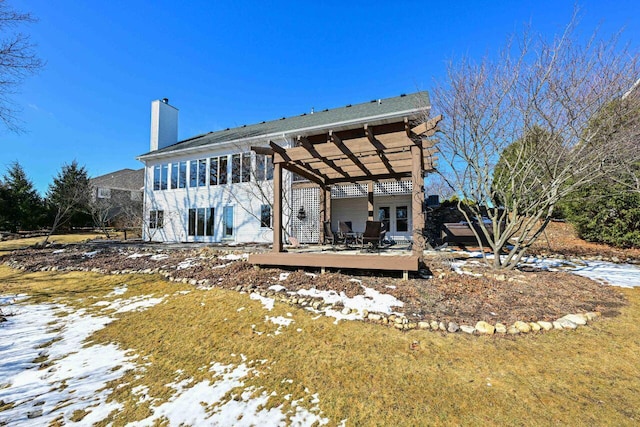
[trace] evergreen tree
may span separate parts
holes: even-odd
[[[64,225],[73,226],[83,226],[90,222],[89,207],[91,196],[90,184],[88,174],[84,166],[79,166],[75,160],[69,165],[66,164],[62,166],[61,170],[50,185],[47,194],[47,203],[49,207],[52,218],[52,224],[50,232],[44,242],[46,243],[51,235],[59,228]]]
[[[1,205],[0,214],[0,221],[1,227],[13,232],[20,230],[32,230],[37,228],[42,224],[44,213],[43,201],[33,186],[33,184],[28,178],[21,165],[17,162],[13,162],[9,167],[2,181],[0,189],[0,200]]]

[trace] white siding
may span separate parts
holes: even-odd
[[[153,190],[153,174],[155,165],[202,159],[232,154],[241,151],[237,150],[210,152],[187,157],[173,157],[161,161],[147,162],[146,170],[144,197],[145,214],[144,239],[155,241],[182,242],[192,241],[213,242],[229,241],[234,242],[255,242],[272,243],[273,233],[271,228],[261,228],[260,217],[262,204],[272,203],[272,182],[257,184],[253,175],[252,182],[220,185],[209,185],[177,189]],[[214,236],[188,236],[188,211],[195,208],[214,208]],[[234,234],[231,240],[223,237],[223,210],[225,206],[234,206]],[[148,224],[150,210],[164,210],[164,224],[162,229],[149,229]],[[285,173],[283,177],[283,186],[290,189],[290,174]],[[258,190],[260,184],[269,202],[265,201]],[[229,183],[232,175],[229,173]],[[169,182],[171,174],[169,170]]]

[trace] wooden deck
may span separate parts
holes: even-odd
[[[409,271],[418,271],[419,265],[419,257],[415,255],[398,255],[362,254],[319,253],[270,253],[249,254],[249,263],[258,265],[307,267],[340,269],[382,270],[391,271],[402,271],[405,278],[407,277]]]

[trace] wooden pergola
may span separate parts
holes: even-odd
[[[272,155],[274,165],[273,246],[271,253],[251,254],[248,262],[260,265],[275,265],[365,269],[402,270],[407,276],[407,271],[416,271],[423,255],[424,238],[422,232],[424,225],[423,203],[424,199],[424,174],[434,169],[435,142],[427,138],[435,134],[438,122],[442,119],[441,115],[413,127],[408,118],[397,122],[374,126],[365,124],[362,128],[336,132],[332,131],[310,136],[298,136],[296,147],[285,148],[273,142],[267,147],[251,147],[256,153]],[[413,243],[411,256],[395,256],[289,253],[283,252],[282,213],[282,180],[283,168],[307,179],[320,186],[321,222],[330,221],[331,209],[331,185],[343,183],[368,183],[368,220],[374,220],[374,182],[411,177],[412,183],[412,233]],[[321,226],[321,241],[324,232]]]

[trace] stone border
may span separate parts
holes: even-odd
[[[363,316],[360,320],[392,327],[402,331],[415,330],[429,330],[452,333],[463,332],[468,334],[489,335],[497,334],[510,335],[524,334],[534,332],[556,330],[572,330],[591,322],[601,316],[601,312],[593,312],[568,314],[552,322],[544,321],[537,321],[531,322],[517,321],[509,326],[498,322],[494,325],[484,321],[478,321],[474,326],[434,320],[426,320],[410,322],[405,316],[393,314],[389,315],[358,310],[331,304],[326,304],[322,298],[315,298],[289,294],[286,289],[278,291],[261,289],[254,285],[247,286],[239,285],[232,289],[238,292],[256,293],[263,297],[272,298],[276,301],[311,309],[321,312],[334,309],[344,315],[354,314]],[[166,271],[159,268],[112,270],[96,268],[45,266],[38,271],[77,271],[116,275],[137,274],[158,274],[172,282],[188,284],[201,288],[208,289],[215,287],[215,282],[208,279],[199,280],[186,278],[176,278]],[[18,262],[6,262],[5,265],[18,270],[26,270]]]

